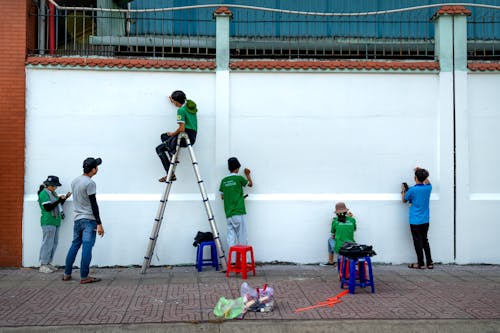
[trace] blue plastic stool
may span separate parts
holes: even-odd
[[[343,289],[346,283],[349,289],[349,293],[354,294],[356,286],[363,288],[367,286],[371,286],[371,292],[374,293],[375,292],[371,259],[369,256],[356,258],[349,258],[344,256],[341,260],[340,274],[340,288]],[[367,273],[366,268],[369,268]]]
[[[206,242],[200,242],[197,248],[197,258],[196,265],[198,272],[201,272],[203,266],[211,266],[215,267],[218,272],[219,268],[217,255],[217,251],[216,246],[214,241],[210,241]],[[203,257],[204,251],[203,251],[205,246],[210,246],[211,250],[210,255],[211,253],[210,259],[204,259]]]

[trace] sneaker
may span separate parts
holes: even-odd
[[[40,272],[45,273],[51,273],[54,271],[47,265],[41,265],[39,269]]]
[[[335,262],[331,263],[329,262],[325,262],[327,263],[320,263],[319,265],[324,267],[325,266],[335,266],[336,264]]]
[[[46,266],[48,266],[52,271],[56,271],[59,269],[51,264],[47,264]]]

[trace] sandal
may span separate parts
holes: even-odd
[[[88,277],[86,278],[81,280],[80,283],[80,284],[84,284],[93,283],[101,281],[101,279],[99,278],[92,277]]]
[[[416,263],[412,263],[414,264],[410,264],[409,263],[408,268],[413,269],[425,269],[425,266],[420,266]]]
[[[167,176],[165,176],[161,178],[157,181],[162,182],[166,182],[167,180]],[[176,176],[174,175],[176,174],[172,175],[171,181],[176,181]]]
[[[433,269],[433,267],[434,269],[433,264],[428,264],[427,267],[429,269]]]
[[[64,274],[62,278],[62,281],[70,281],[72,279],[71,275],[66,275]]]
[[[318,265],[323,266],[334,266],[337,264],[334,262],[327,262],[325,263],[321,263]]]

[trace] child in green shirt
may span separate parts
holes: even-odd
[[[334,256],[334,252],[338,254],[340,249],[345,242],[354,242],[354,232],[356,229],[356,221],[351,213],[343,202],[338,202],[335,207],[335,213],[337,216],[332,220],[331,229],[331,236],[328,241],[328,245],[329,259],[327,263],[319,264],[322,266],[335,266]]]
[[[41,216],[40,220],[43,236],[39,259],[40,257],[40,272],[45,273],[50,273],[58,269],[51,264],[58,244],[58,234],[61,221],[64,217],[62,206],[71,195],[71,191],[64,195],[58,195],[55,191],[57,187],[61,185],[57,176],[49,175],[40,187],[38,191],[38,201],[41,211]]]
[[[228,168],[231,174],[222,179],[219,189],[221,197],[224,201],[224,208],[227,220],[227,234],[228,248],[234,245],[247,245],[246,218],[246,212],[244,198],[243,187],[247,186],[252,187],[253,183],[250,174],[250,170],[246,168],[244,169],[245,177],[238,175],[239,170],[241,165],[235,156],[228,159]]]
[[[186,98],[185,92],[178,90],[172,93],[169,97],[170,102],[177,107],[177,118],[178,128],[173,132],[169,132],[161,134],[161,139],[162,143],[156,147],[156,153],[158,154],[167,175],[171,162],[171,159],[175,153],[177,144],[178,136],[181,132],[185,132],[188,135],[191,146],[195,144],[197,133],[197,106],[195,102]],[[159,178],[159,182],[164,182],[167,180],[167,176]],[[184,138],[181,142],[181,147],[187,147]],[[175,174],[173,175],[171,180],[176,180]]]

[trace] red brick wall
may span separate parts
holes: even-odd
[[[25,76],[27,5],[30,0],[2,1],[0,3],[0,13],[2,13],[2,20],[0,20],[0,174],[2,185],[0,189],[0,246],[0,266],[21,266],[22,260],[22,224],[24,185],[25,111]]]

